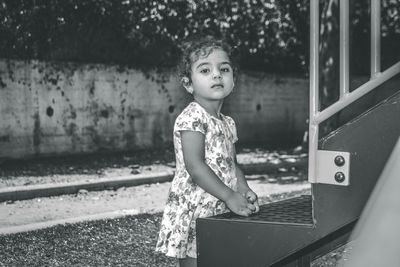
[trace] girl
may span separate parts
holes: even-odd
[[[193,95],[194,101],[189,104],[176,119],[174,127],[174,143],[176,159],[176,173],[172,182],[162,221],[156,250],[164,253],[168,256],[178,258],[180,267],[189,266],[196,266],[196,219],[200,217],[207,217],[230,211],[240,215],[247,216],[259,210],[257,196],[249,187],[242,172],[237,164],[234,144],[237,140],[236,129],[233,119],[220,113],[224,98],[232,92],[234,85],[234,70],[230,57],[230,50],[222,41],[207,37],[191,43],[184,51],[180,74],[182,83],[187,92]]]

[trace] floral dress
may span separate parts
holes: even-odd
[[[221,118],[219,119],[209,114],[201,105],[196,102],[191,102],[176,119],[174,127],[174,143],[176,159],[176,169],[175,176],[172,182],[162,220],[156,250],[165,254],[171,257],[182,258],[189,257],[196,258],[196,219],[200,217],[208,217],[229,211],[228,210],[225,203],[206,192],[196,184],[194,183],[186,169],[184,164],[181,140],[181,131],[196,131],[205,135],[205,162],[225,184],[236,191],[236,182],[234,156],[234,144],[237,140],[236,127],[232,118],[221,114]]]

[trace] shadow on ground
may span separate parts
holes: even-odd
[[[103,176],[111,169],[131,168],[132,174],[136,174],[140,173],[140,167],[148,165],[164,165],[175,168],[175,156],[172,149],[164,149],[162,150],[148,150],[130,151],[107,153],[106,152],[87,154],[62,156],[44,157],[25,159],[7,159],[0,162],[0,179],[9,180],[18,177],[39,177],[61,175],[92,175]],[[242,169],[249,179],[255,179],[271,183],[288,183],[295,182],[299,180],[306,180],[307,166],[307,154],[296,153],[293,149],[274,151],[258,148],[243,148],[238,150],[238,160],[241,165]]]
[[[0,176],[4,178],[22,176],[44,176],[51,175],[74,174],[99,174],[103,173],[104,169],[111,168],[131,167],[134,168],[138,165],[163,164],[170,164],[176,160],[172,149],[164,149],[162,150],[143,150],[135,151],[113,152],[102,152],[87,154],[44,157],[24,159],[4,159],[0,164]]]

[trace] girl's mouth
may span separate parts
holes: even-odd
[[[210,87],[214,89],[223,88],[224,87],[223,84],[215,84]]]

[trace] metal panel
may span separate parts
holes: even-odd
[[[331,184],[345,186],[349,185],[350,181],[349,173],[350,165],[350,152],[333,151],[321,150],[317,150],[317,161],[318,161],[316,165],[317,183]]]
[[[351,165],[350,172],[351,182],[349,186],[341,187],[325,184],[313,184],[314,207],[314,214],[317,224],[323,225],[329,231],[340,225],[356,220],[360,216],[361,212],[373,189],[400,134],[400,92],[396,95],[352,121],[323,139],[320,143],[321,149],[329,150],[350,151],[350,157]]]

